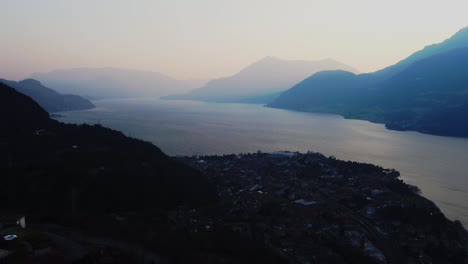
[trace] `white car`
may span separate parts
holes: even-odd
[[[15,240],[17,237],[17,235],[7,235],[3,237],[4,239],[4,240],[8,241]]]

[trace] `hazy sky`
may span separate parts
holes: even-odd
[[[462,0],[295,0],[84,0],[0,0],[0,78],[17,79],[25,77],[34,72],[42,72],[62,68],[91,67],[121,67],[163,72],[177,78],[209,78],[230,75],[247,65],[265,56],[274,56],[286,59],[316,60],[330,57],[355,67],[363,72],[375,70],[392,64],[428,44],[441,41],[449,37],[461,28],[468,26],[468,0]]]

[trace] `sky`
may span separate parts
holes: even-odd
[[[0,0],[0,78],[16,80],[28,77],[32,73],[62,69],[86,67],[108,67],[138,69],[160,72],[178,79],[209,79],[232,75],[244,67],[266,56],[297,60],[315,60],[332,58],[356,68],[362,72],[371,72],[395,63],[427,45],[442,41],[468,25],[468,0],[352,0],[129,0]]]

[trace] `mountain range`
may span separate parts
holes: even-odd
[[[428,46],[396,64],[376,72],[357,75],[353,73],[344,71],[325,71],[313,75],[283,93],[267,106],[271,107],[312,112],[336,113],[348,118],[362,119],[385,124],[387,128],[399,130],[410,130],[439,135],[468,137],[468,125],[465,121],[468,116],[468,27],[441,43]]]
[[[158,97],[171,94],[185,92],[205,83],[205,80],[192,80],[184,81],[178,80],[157,72],[135,70],[114,68],[79,68],[75,69],[63,69],[45,73],[36,73],[30,77],[38,80],[47,86],[60,92],[80,95],[92,99],[117,98],[142,97]]]
[[[18,82],[0,79],[0,83],[3,83],[32,98],[43,108],[48,112],[68,111],[73,110],[79,110],[90,109],[95,107],[93,103],[88,100],[76,95],[65,94],[61,94],[52,89],[46,87],[39,82],[33,79],[26,79]]]
[[[0,181],[0,198],[3,212],[22,212],[22,216],[27,215],[28,228],[21,231],[14,243],[3,241],[3,247],[14,250],[5,263],[25,263],[37,257],[39,263],[116,263],[150,262],[179,263],[294,263],[312,256],[319,263],[414,263],[415,256],[423,256],[434,263],[465,263],[466,257],[467,235],[460,222],[448,220],[434,204],[416,193],[417,188],[404,183],[396,171],[358,162],[342,161],[316,153],[264,153],[214,156],[170,158],[152,144],[128,137],[119,132],[99,126],[64,124],[49,118],[49,114],[29,97],[0,82]],[[372,252],[380,251],[377,259],[353,244],[358,240],[372,245]],[[320,201],[308,202],[295,196],[314,192]],[[418,71],[430,71],[432,62],[421,61]],[[444,64],[447,56],[435,56],[436,62]],[[262,177],[249,177],[253,174],[267,178],[264,185],[257,184]],[[368,208],[376,208],[371,216],[362,214]],[[414,230],[418,230],[420,239],[414,243]],[[449,61],[463,55],[453,52]],[[103,257],[107,249],[114,258]],[[349,179],[354,179],[355,184],[342,184]],[[323,237],[324,228],[332,230]],[[9,226],[4,231],[18,229]],[[351,231],[357,234],[350,240]],[[341,177],[329,176],[330,172]]]
[[[185,94],[167,96],[162,99],[171,99],[194,100],[220,102],[268,102],[275,98],[280,92],[288,89],[312,74],[321,71],[338,69],[356,72],[356,70],[344,64],[332,59],[328,59],[316,61],[290,60],[284,60],[273,57],[267,57],[250,65],[243,69],[235,75],[223,78],[211,80],[204,86],[200,88],[192,90]]]

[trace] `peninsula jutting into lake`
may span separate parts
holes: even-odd
[[[465,259],[467,240],[467,233],[460,223],[448,221],[433,203],[417,194],[419,188],[405,184],[400,178],[397,171],[386,169],[372,165],[340,160],[312,152],[304,153],[285,152],[263,153],[259,152],[254,154],[188,157],[176,158],[201,171],[217,188],[219,213],[214,216],[194,210],[189,213],[181,211],[176,223],[196,233],[215,233],[219,227],[233,231],[240,237],[251,239],[273,250],[289,262],[306,263],[310,258],[319,263],[413,263],[431,261],[435,262],[462,263]]]

